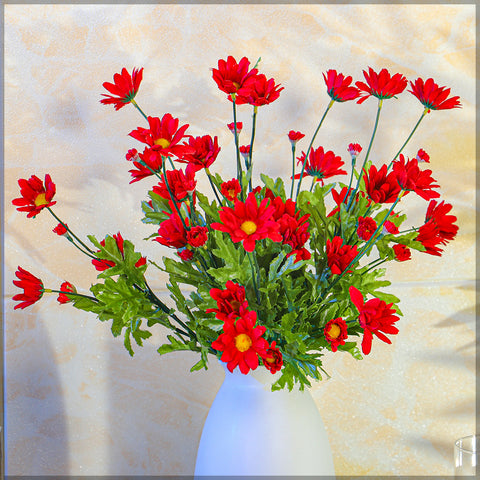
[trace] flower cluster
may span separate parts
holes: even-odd
[[[12,201],[18,210],[33,218],[46,208],[59,224],[52,230],[87,255],[97,273],[98,282],[91,286],[89,294],[82,294],[67,280],[57,290],[45,289],[42,281],[19,266],[14,284],[24,291],[14,296],[15,308],[25,308],[40,300],[45,293],[58,292],[58,301],[94,313],[102,320],[112,319],[112,334],[123,334],[125,347],[133,355],[131,338],[139,345],[151,335],[150,329],[158,325],[173,332],[157,350],[161,354],[184,349],[199,352],[199,361],[191,369],[206,368],[209,354],[221,359],[230,371],[237,368],[244,374],[263,366],[272,373],[280,372],[272,388],[292,388],[296,381],[302,388],[324,372],[321,358],[325,351],[349,353],[357,359],[372,352],[374,338],[389,344],[399,331],[396,325],[400,318],[399,299],[378,289],[391,283],[380,279],[386,272],[381,266],[388,261],[408,262],[415,258],[412,250],[438,257],[459,232],[451,205],[440,199],[440,186],[424,163],[430,163],[430,154],[417,146],[409,158],[405,150],[422,120],[433,110],[446,110],[460,107],[459,97],[450,97],[450,89],[438,86],[432,79],[410,81],[410,91],[423,107],[419,120],[389,163],[378,162],[373,147],[381,110],[389,100],[398,98],[409,85],[405,75],[367,68],[362,82],[331,69],[323,73],[329,103],[308,144],[297,157],[296,147],[306,134],[292,129],[286,135],[291,147],[291,173],[288,184],[261,174],[261,183],[253,174],[256,123],[260,108],[278,100],[284,88],[263,73],[245,57],[237,61],[232,55],[212,69],[212,79],[233,107],[233,122],[226,124],[235,142],[236,177],[224,179],[211,172],[221,153],[218,137],[207,133],[195,135],[186,132],[190,126],[168,112],[159,117],[146,115],[136,101],[144,69],[133,69],[131,75],[125,68],[103,85],[109,93],[100,102],[119,110],[130,103],[142,116],[144,124],[130,131],[129,136],[138,143],[124,155],[131,166],[131,182],[155,180],[142,204],[143,220],[153,228],[150,239],[177,252],[174,258],[164,257],[162,267],[144,257],[119,232],[99,240],[89,235],[89,245],[53,212],[56,187],[49,175],[19,180],[20,196]],[[314,142],[331,107],[349,102],[360,104],[372,97],[378,100],[377,116],[366,152],[359,143],[349,143],[345,149],[352,163],[349,174],[342,156]],[[406,194],[425,202],[425,220],[420,226],[399,230],[407,216],[396,208]],[[146,272],[151,264],[169,274],[168,288],[177,310],[163,303],[148,284]],[[237,109],[252,107],[251,143],[240,146],[240,134],[247,127],[237,120]],[[197,190],[198,175],[205,175],[212,189],[210,197]],[[306,177],[312,178],[309,190],[301,187]],[[328,179],[337,179],[339,184],[325,184]]]

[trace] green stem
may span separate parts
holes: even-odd
[[[241,165],[238,138],[237,127],[235,94],[231,94],[233,109],[234,130],[235,146],[236,150],[237,170],[237,179],[241,187],[241,192],[240,192],[242,203],[244,200],[244,195],[242,181],[242,169]]]
[[[383,258],[380,258],[376,260],[365,266],[370,267],[363,273],[366,273],[382,264],[383,263],[387,261],[387,258],[381,259]]]
[[[207,174],[210,184],[217,200],[219,204],[219,206],[222,205],[222,201],[221,201],[217,192],[217,190],[213,181],[211,177],[211,174],[208,168],[205,169],[205,170]]]
[[[312,183],[310,188],[309,190],[311,193],[315,184],[316,178],[316,177],[313,177],[312,179]]]
[[[248,170],[250,170],[249,191],[250,193],[252,190],[252,165],[253,147],[255,136],[256,126],[256,122],[258,107],[254,105],[252,120],[252,131],[250,144],[249,159]]]
[[[134,107],[138,110],[147,121],[148,123],[148,118],[147,116],[138,105],[135,101],[136,100],[132,99],[131,102]]]
[[[255,292],[256,293],[257,303],[260,304],[260,296],[256,279],[256,274],[254,266],[252,259],[253,255],[253,252],[247,252],[247,255],[251,266],[252,274],[252,279]],[[258,266],[258,262],[256,262],[257,268]]]
[[[46,293],[57,293],[61,294],[72,295],[85,298],[98,302],[98,301],[99,300],[94,297],[81,294],[74,292],[66,291],[51,289],[43,289],[43,292]]]
[[[292,171],[291,188],[290,197],[293,201],[294,180],[295,174],[295,150],[296,148],[295,143],[292,143]]]
[[[306,153],[305,160],[303,163],[302,169],[300,175],[299,182],[297,186],[295,201],[296,202],[300,191],[300,187],[302,182],[306,163],[307,163],[309,155],[311,149],[316,136],[328,112],[333,105],[334,104],[334,100],[332,99],[328,105],[315,131],[308,148]]]

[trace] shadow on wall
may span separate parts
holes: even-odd
[[[48,334],[41,316],[21,310],[13,313],[13,303],[6,301],[6,317],[5,342],[6,348],[5,352],[6,372],[5,382],[6,392],[5,421],[6,425],[5,438],[6,475],[47,475],[65,474],[69,469],[68,433],[61,384]]]

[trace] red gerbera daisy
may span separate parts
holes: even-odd
[[[377,74],[370,66],[368,73],[364,70],[363,73],[367,84],[357,80],[356,85],[359,89],[361,98],[356,102],[360,104],[365,101],[368,97],[373,96],[377,97],[379,99],[386,99],[391,98],[400,93],[407,87],[407,79],[402,74],[398,73],[391,76],[387,69],[383,69]]]
[[[255,195],[252,191],[246,199],[245,203],[238,200],[235,203],[233,208],[229,207],[223,207],[219,212],[220,219],[222,223],[212,223],[210,228],[229,233],[233,242],[243,242],[243,246],[247,252],[252,252],[255,248],[255,241],[269,238],[276,242],[282,241],[282,236],[278,233],[279,225],[272,218],[275,207],[271,205],[267,206],[269,202],[268,198],[263,199],[259,207]]]
[[[180,218],[177,213],[173,212],[170,217],[159,224],[158,236],[154,240],[165,246],[178,249],[184,247],[188,244],[187,237],[187,233]]]
[[[129,183],[133,183],[141,180],[145,178],[161,172],[163,163],[162,162],[162,157],[155,151],[150,148],[146,148],[142,153],[138,153],[133,157],[129,157],[127,153],[127,160],[131,160],[136,168],[129,170],[129,172],[133,178]]]
[[[188,143],[184,142],[184,146],[191,147],[190,153],[186,153],[181,160],[179,157],[178,161],[192,165],[196,172],[203,168],[208,169],[216,159],[221,149],[218,145],[218,139],[216,136],[212,139],[210,135],[188,138]]]
[[[344,345],[348,335],[346,322],[340,317],[329,321],[326,325],[324,329],[325,338],[330,342],[331,348],[335,353],[340,345]]]
[[[152,191],[164,199],[171,200],[170,191],[172,194],[174,201],[181,202],[188,199],[190,195],[194,193],[196,188],[195,171],[193,167],[189,164],[186,169],[185,174],[182,170],[178,169],[166,171],[168,186],[165,182],[165,178],[163,174],[161,176],[161,180],[157,185],[153,187]]]
[[[257,318],[256,312],[252,311],[248,311],[235,321],[225,321],[223,328],[223,333],[211,344],[214,349],[222,352],[221,360],[227,363],[227,368],[231,373],[238,366],[242,374],[246,374],[251,370],[255,370],[259,364],[258,356],[264,359],[268,346],[268,342],[261,336],[266,332],[266,327],[262,326],[255,326]]]
[[[192,251],[187,248],[182,248],[177,251],[177,253],[181,259],[185,261],[189,261],[193,259],[194,254]]]
[[[309,176],[315,177],[316,181],[320,181],[322,185],[324,184],[323,180],[330,177],[341,174],[346,174],[347,172],[341,168],[344,164],[340,156],[336,156],[333,151],[328,151],[324,152],[322,145],[316,149],[311,149],[302,177]],[[305,152],[302,152],[302,156],[297,158],[299,164],[306,162],[306,156]],[[300,172],[293,177],[298,180],[301,176]]]
[[[334,101],[343,102],[357,98],[360,94],[359,90],[355,87],[350,85],[352,81],[352,77],[350,76],[345,77],[342,73],[338,74],[335,70],[330,69],[325,73],[323,75],[327,88],[327,93]]]
[[[400,244],[396,244],[392,247],[395,254],[395,260],[402,262],[411,259],[411,250],[407,247],[404,245]]]
[[[331,270],[332,274],[341,274],[348,266],[357,255],[357,245],[353,246],[347,244],[343,245],[343,239],[336,235],[331,242],[328,238],[326,244],[326,248],[327,262]]]
[[[283,363],[283,356],[278,348],[275,341],[273,341],[270,346],[267,350],[264,358],[262,358],[264,366],[273,374],[277,372],[282,369]]]
[[[187,241],[190,246],[197,248],[203,246],[206,242],[208,238],[208,228],[201,226],[193,226],[187,233]]]
[[[365,217],[359,216],[358,221],[357,233],[359,238],[366,241],[370,240],[376,229],[377,229],[377,225],[374,219],[370,217]]]
[[[122,68],[121,74],[114,74],[114,84],[107,82],[103,83],[103,87],[113,95],[102,94],[105,98],[99,101],[103,104],[113,104],[116,110],[118,110],[133,100],[137,93],[143,76],[143,68],[139,69],[134,68],[131,75],[127,72],[126,68]]]
[[[15,274],[18,279],[13,281],[14,285],[24,290],[24,292],[13,296],[13,301],[19,301],[20,303],[15,306],[14,310],[19,308],[23,309],[37,302],[42,296],[44,291],[44,287],[42,281],[30,273],[19,266]]]
[[[243,83],[242,87],[238,90],[236,102],[239,104],[247,103],[253,106],[260,106],[272,103],[274,101],[279,97],[280,91],[284,89],[284,87],[279,88],[281,85],[275,85],[275,82],[273,78],[268,80],[264,74],[258,74],[257,75],[251,76]]]
[[[450,89],[445,87],[439,87],[431,77],[424,82],[420,77],[414,82],[410,81],[411,90],[409,92],[416,96],[421,103],[427,108],[431,110],[437,110],[457,108],[461,108],[462,106],[458,96],[447,98],[450,93]]]
[[[92,263],[95,267],[97,271],[104,271],[116,265],[113,261],[102,259],[93,259]],[[118,249],[123,258],[124,254],[124,240],[119,231],[118,233],[113,235],[115,241]],[[135,266],[137,268],[146,264],[146,257],[142,257],[136,262]],[[100,245],[105,246],[105,238],[100,243]]]
[[[288,137],[290,142],[292,146],[295,146],[297,142],[301,139],[305,137],[306,136],[302,133],[298,131],[291,130],[290,132],[289,130]]]
[[[234,201],[238,196],[238,195],[241,191],[241,187],[239,181],[236,179],[232,179],[232,180],[225,182],[221,184],[221,194],[225,197],[230,201]]]
[[[383,334],[397,334],[399,331],[393,324],[400,319],[395,314],[396,310],[392,308],[392,303],[389,304],[377,298],[371,299],[365,302],[360,291],[352,286],[349,289],[350,296],[352,301],[359,311],[359,324],[364,330],[364,336],[362,342],[362,351],[365,355],[370,354],[373,334],[386,343],[391,344],[391,340]]]
[[[376,203],[393,203],[397,198],[401,189],[395,173],[391,171],[387,176],[387,165],[383,164],[379,171],[374,165],[371,166],[368,172],[364,174],[364,179],[366,191],[369,197]]]
[[[52,206],[57,202],[51,202],[56,192],[55,184],[51,180],[50,174],[46,174],[45,179],[45,185],[37,176],[32,175],[29,180],[19,178],[18,183],[20,187],[20,197],[13,200],[12,204],[16,206],[18,211],[28,212],[27,214],[27,218],[35,217],[43,208]]]
[[[250,61],[245,57],[242,58],[238,64],[233,56],[228,56],[227,61],[220,59],[218,62],[218,69],[212,68],[213,75],[213,79],[217,84],[218,88],[222,91],[228,94],[236,94],[248,78],[257,74],[257,69],[249,70],[250,65]]]
[[[70,303],[68,302],[74,301],[68,297],[68,292],[75,293],[76,293],[76,289],[70,282],[66,281],[61,284],[60,291],[63,293],[60,293],[57,299],[57,301],[61,304]]]
[[[238,317],[246,313],[248,306],[245,294],[245,287],[230,280],[226,282],[225,289],[212,288],[210,291],[211,298],[217,302],[217,308],[211,308],[206,310],[206,313],[215,312],[217,319],[225,321],[230,320],[234,320]]]

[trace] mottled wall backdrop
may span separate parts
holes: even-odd
[[[145,239],[154,230],[141,222],[140,203],[155,180],[149,179],[131,185],[125,151],[139,145],[127,133],[146,122],[130,105],[117,112],[99,103],[102,85],[123,68],[144,67],[144,79],[137,100],[150,115],[161,116],[167,111],[189,125],[191,135],[217,134],[222,151],[212,170],[226,175],[234,169],[233,137],[225,125],[231,121],[231,106],[210,77],[219,58],[247,56],[253,63],[261,56],[261,71],[286,87],[276,103],[260,109],[256,139],[256,171],[286,177],[290,174],[290,147],[286,134],[291,128],[311,135],[329,100],[321,73],[332,68],[361,81],[366,67],[404,73],[410,80],[432,77],[461,97],[463,109],[432,112],[421,125],[405,152],[412,157],[420,147],[430,153],[433,175],[441,185],[442,198],[453,204],[460,228],[458,238],[447,247],[441,259],[416,252],[412,261],[389,266],[390,290],[403,300],[399,334],[391,346],[377,341],[369,357],[359,363],[342,353],[330,356],[325,365],[333,378],[314,385],[311,391],[326,422],[338,475],[451,475],[453,439],[475,432],[475,290],[475,129],[475,6],[469,5],[9,5],[5,5],[5,255],[7,465],[9,475],[101,475],[192,474],[203,422],[224,374],[215,360],[207,372],[188,373],[196,358],[194,354],[174,354],[160,358],[155,351],[164,334],[161,330],[132,359],[107,326],[47,295],[29,309],[13,311],[14,273],[19,264],[44,280],[45,285],[56,289],[65,279],[86,292],[97,274],[88,259],[51,231],[57,222],[45,211],[32,220],[14,209],[10,201],[18,195],[17,179],[49,173],[57,186],[55,210],[82,239],[89,233],[101,238],[119,231],[138,245],[146,256],[159,262],[167,250]],[[351,141],[367,146],[376,113],[376,101],[368,100],[360,106],[353,102],[335,105],[319,135],[317,142],[341,155],[349,165],[346,147]],[[408,92],[385,103],[371,159],[378,164],[389,161],[416,123],[423,107]],[[156,291],[165,294],[165,278],[151,267],[148,279]],[[424,204],[411,212],[412,224],[422,222]],[[249,125],[250,109],[240,111],[240,120]],[[207,191],[209,185],[202,178],[200,188]]]

